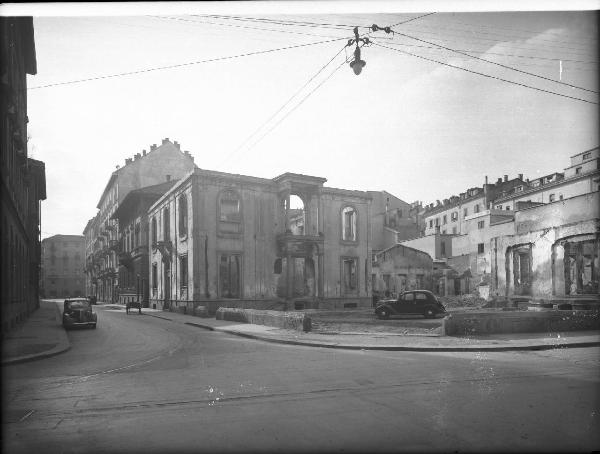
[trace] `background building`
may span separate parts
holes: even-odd
[[[117,288],[119,284],[118,276],[119,258],[119,229],[118,222],[113,216],[119,205],[132,190],[154,185],[173,179],[178,179],[189,172],[195,167],[193,158],[188,151],[181,151],[180,143],[164,138],[160,146],[152,144],[148,153],[144,150],[131,158],[126,158],[124,167],[118,167],[111,175],[97,205],[98,213],[86,226],[83,233],[86,239],[86,262],[85,267],[87,279],[86,286],[90,294],[105,302],[116,302],[118,298]]]
[[[64,298],[80,296],[86,296],[84,267],[85,259],[85,240],[83,235],[56,235],[42,240],[42,269],[41,292],[43,297],[50,298]]]
[[[119,228],[118,251],[119,268],[118,283],[118,303],[123,304],[140,301],[144,307],[148,307],[149,295],[149,253],[151,245],[149,235],[150,228],[148,217],[148,208],[161,196],[176,183],[174,179],[160,184],[130,191],[111,218],[118,221]]]
[[[37,73],[33,23],[32,17],[0,17],[0,116],[2,124],[0,128],[0,177],[1,223],[2,239],[0,252],[1,260],[1,280],[2,332],[5,333],[39,306],[40,252],[40,201],[46,199],[45,169],[44,163],[28,157],[27,139],[27,93],[26,74],[33,75]]]

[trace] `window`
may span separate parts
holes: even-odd
[[[559,200],[563,200],[563,196],[561,193],[559,196]]]
[[[158,279],[157,278],[158,274],[157,265],[158,264],[154,263],[152,265],[152,273],[151,277],[152,281],[152,287],[155,291],[157,288],[157,283]]]
[[[408,293],[404,295],[403,298],[404,301],[414,301],[415,298],[414,293]]]
[[[523,191],[523,186],[519,185],[521,186],[517,186],[516,189],[516,191],[519,192]]]
[[[170,211],[168,207],[163,210],[163,240],[165,241],[169,241],[170,239]]]
[[[224,233],[241,233],[242,229],[241,208],[240,203],[240,199],[236,192],[232,190],[226,190],[221,194],[219,204],[219,230]]]
[[[591,152],[587,152],[583,154],[582,159],[582,160],[586,160],[590,158],[591,156]]]
[[[568,241],[564,245],[565,290],[567,295],[586,294],[598,294],[600,242],[597,238],[580,241]]]
[[[429,220],[429,228],[432,228],[433,226],[433,220]]]
[[[458,212],[453,212],[451,215],[451,220],[454,221],[458,220]]]
[[[344,293],[354,293],[358,290],[357,279],[357,258],[346,258],[342,260]]]
[[[180,261],[179,265],[180,265],[179,271],[180,279],[180,287],[183,288],[187,288],[188,284],[188,258],[187,254],[185,255],[180,256],[179,261]]]
[[[549,202],[554,202],[555,200],[555,194],[550,194],[549,197]]]
[[[151,221],[151,227],[152,243],[153,245],[157,243],[157,224],[156,219],[154,216]]]
[[[416,300],[427,300],[427,296],[425,294],[421,293],[416,293],[415,296],[416,296]]]
[[[480,209],[480,208],[479,204],[475,204],[477,205],[474,205],[474,213],[479,213]]]
[[[477,225],[478,225],[478,229],[483,229],[485,226],[485,221],[481,220],[483,221],[479,221]]]
[[[466,217],[468,214],[468,208],[464,208],[463,212],[463,216]]]
[[[182,236],[186,235],[187,233],[188,216],[187,199],[185,195],[181,195],[179,198],[179,235]]]
[[[443,215],[443,224],[447,224],[447,215]]]
[[[510,210],[511,208],[508,204],[506,207],[506,210]]]
[[[440,224],[440,220],[441,219],[437,218],[435,220],[435,225],[437,228]]]
[[[484,243],[479,243],[478,246],[478,253],[481,254],[485,252],[485,250]]]
[[[241,283],[240,279],[241,271],[241,256],[236,254],[221,254],[219,264],[219,287],[220,297],[225,298],[240,298],[241,294]]]
[[[576,175],[578,175],[582,173],[582,167],[577,167],[575,170]]]
[[[497,209],[502,210],[503,208],[502,204],[501,206],[500,204],[497,208]]]
[[[446,245],[445,241],[442,241],[440,245],[440,252],[443,257],[446,255]]]
[[[135,228],[135,245],[137,248],[140,244],[140,234],[141,236],[140,229],[140,223],[136,223]]]
[[[351,207],[345,207],[342,211],[342,239],[346,241],[356,241],[356,210]]]

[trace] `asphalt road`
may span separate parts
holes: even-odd
[[[71,350],[55,357],[3,368],[3,451],[8,453],[53,452],[295,452],[464,451],[471,452],[587,452],[600,449],[600,348],[521,352],[475,353],[431,353],[350,351],[272,344],[205,330],[148,316],[98,308],[98,329],[70,331]]]

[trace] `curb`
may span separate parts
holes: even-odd
[[[262,337],[257,335],[219,328],[215,330],[229,333],[238,336],[267,342],[301,346],[352,350],[399,351],[434,352],[465,352],[498,351],[548,350],[563,348],[578,348],[600,346],[600,342],[577,342],[573,343],[524,345],[510,346],[500,346],[496,347],[488,346],[440,347],[397,346],[373,346],[351,345],[327,344],[317,342],[301,341]]]
[[[23,363],[38,360],[49,358],[65,352],[71,349],[71,346],[65,331],[64,334],[64,338],[66,341],[64,343],[44,352],[21,356],[10,359],[2,360],[1,364],[2,366]],[[55,305],[56,313],[59,320],[63,316],[59,309],[58,305]]]
[[[375,346],[328,344],[319,342],[292,340],[268,337],[228,329],[225,327],[215,327],[193,322],[180,322],[180,323],[211,331],[217,331],[231,334],[240,337],[272,343],[300,346],[336,349],[372,351],[403,351],[426,352],[491,352],[495,351],[499,352],[512,351],[537,351],[557,349],[595,347],[600,345],[600,341],[595,341],[548,344],[518,345],[491,346],[486,345],[436,347],[406,346]],[[144,314],[149,316],[171,321],[175,320],[168,318],[150,314]]]

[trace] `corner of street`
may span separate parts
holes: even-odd
[[[475,336],[445,336],[437,334],[418,334],[380,331],[368,325],[361,325],[353,332],[327,333],[305,332],[260,325],[205,318],[174,312],[143,308],[141,315],[163,319],[212,331],[217,331],[260,341],[321,348],[332,348],[356,350],[419,351],[457,352],[462,351],[509,351],[600,346],[600,331],[578,331],[555,333],[519,333]],[[58,302],[42,300],[39,308],[21,325],[3,340],[3,355],[2,364],[6,365],[46,358],[67,351],[70,347],[68,336],[61,325],[60,306]],[[137,309],[127,315],[123,305],[113,304],[98,304],[95,311],[117,311],[128,317],[139,316]],[[101,318],[98,329],[102,328]]]

